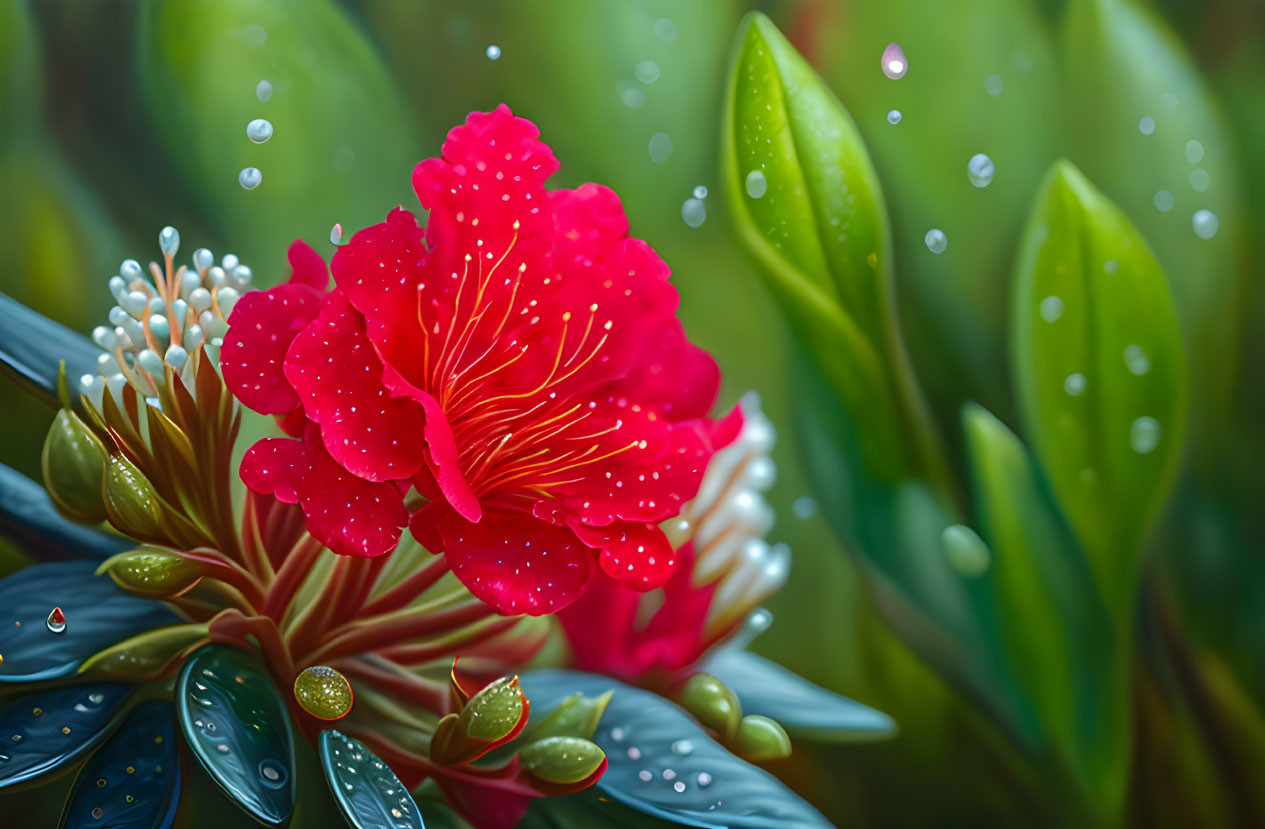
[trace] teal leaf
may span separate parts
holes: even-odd
[[[896,723],[888,716],[869,707],[826,690],[771,661],[748,651],[727,648],[719,651],[705,663],[702,669],[721,680],[737,694],[744,714],[762,715],[774,719],[792,735],[832,741],[854,741],[884,739],[896,735]]]
[[[577,691],[592,697],[614,690],[594,739],[607,755],[609,766],[596,785],[606,796],[649,815],[689,826],[741,829],[764,829],[770,827],[827,827],[831,825],[819,812],[770,774],[734,756],[705,733],[686,713],[664,698],[605,677],[575,671],[545,670],[524,674],[520,683],[535,709],[546,712]]]
[[[1143,533],[1167,497],[1183,451],[1186,393],[1183,346],[1173,302],[1165,276],[1147,244],[1124,214],[1068,162],[1058,162],[1049,173],[1033,209],[1017,266],[1013,319],[1014,370],[1024,422],[1042,466],[1067,517],[1082,542],[1108,603],[1121,613],[1130,614]]]
[[[96,563],[91,561],[43,563],[24,569],[0,582],[0,682],[29,682],[65,676],[74,672],[82,662],[103,649],[143,631],[180,622],[179,618],[160,602],[135,597],[121,590],[108,577],[94,575]],[[65,630],[55,634],[47,625],[49,614],[59,606],[65,617]]]
[[[616,800],[603,796],[599,787],[594,786],[574,794],[560,797],[544,797],[533,800],[518,829],[589,829],[596,826],[605,829],[655,829],[659,827],[680,826],[677,822],[649,816]]]
[[[135,686],[115,683],[98,683],[55,688],[16,698],[0,706],[0,789],[28,781],[78,759],[106,736],[123,701]]]
[[[358,740],[344,735],[336,730],[325,730],[320,734],[319,747],[321,764],[331,791],[348,823],[356,829],[424,829],[420,811],[407,790],[390,768]]]
[[[77,388],[78,378],[84,374],[97,372],[97,356],[102,353],[91,341],[0,293],[0,373],[9,377],[49,405],[59,407],[57,386],[61,362],[65,360],[67,377],[72,388]]]
[[[25,550],[42,559],[66,559],[81,558],[104,559],[132,546],[129,540],[74,523],[60,514],[43,486],[10,467],[0,464],[0,534],[13,541]]]
[[[61,829],[167,829],[174,823],[180,788],[180,765],[171,705],[166,700],[150,700],[134,708],[116,734],[91,757],[79,772],[62,817]]]
[[[217,784],[244,810],[266,825],[281,825],[290,819],[295,803],[294,749],[288,710],[269,675],[256,657],[240,649],[219,645],[210,645],[196,651],[186,662],[177,681],[175,696],[180,726],[190,749]]]

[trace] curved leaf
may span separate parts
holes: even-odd
[[[81,374],[97,372],[97,356],[102,353],[91,341],[29,308],[0,292],[0,373],[7,375],[51,406],[58,407],[58,379],[62,360],[66,362],[66,375],[74,389]]]
[[[0,683],[35,681],[70,675],[87,659],[100,651],[142,631],[179,622],[179,618],[162,603],[135,597],[119,589],[108,577],[94,575],[96,564],[92,561],[44,563],[27,568],[0,582]],[[53,633],[45,623],[55,607],[60,607],[65,617],[65,630],[60,633]]]
[[[576,691],[592,697],[614,690],[594,740],[606,753],[610,766],[596,785],[608,796],[647,814],[690,826],[747,829],[770,827],[827,827],[831,824],[815,809],[770,774],[737,758],[708,736],[685,712],[664,698],[605,677],[575,671],[545,670],[524,674],[520,683],[537,711],[548,711]]]
[[[89,759],[78,774],[60,823],[61,829],[168,829],[174,822],[180,787],[180,767],[171,705],[164,700],[150,700],[134,708],[117,733]]]
[[[779,665],[756,654],[743,650],[725,647],[708,660],[702,668],[723,682],[737,694],[744,714],[762,715],[774,719],[791,734],[834,741],[875,740],[895,736],[897,724],[887,715],[822,688]]]
[[[177,682],[175,697],[181,730],[190,749],[217,784],[243,809],[266,825],[281,825],[290,819],[295,803],[295,760],[289,713],[273,682],[258,659],[244,651],[221,645],[210,645],[195,652],[185,663]]]
[[[335,729],[321,732],[319,743],[321,764],[332,793],[349,824],[357,829],[424,829],[420,811],[407,790],[390,768],[358,740],[345,736]]]
[[[52,689],[16,698],[0,706],[0,789],[30,780],[78,759],[107,735],[123,701],[133,689],[131,685],[112,683],[95,683]]]
[[[66,559],[81,558],[104,559],[134,545],[129,540],[103,533],[95,529],[71,522],[59,513],[43,486],[10,467],[0,464],[0,533],[35,555],[47,559]]]

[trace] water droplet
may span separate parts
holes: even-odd
[[[663,771],[662,775],[664,780],[669,781],[673,780],[677,775],[674,769],[668,768]]]
[[[673,789],[678,793],[683,793],[686,788],[686,784],[682,781],[678,781],[673,784]]]
[[[626,756],[631,760],[635,761],[641,758],[641,754],[640,749],[634,746],[628,748],[626,752]]]
[[[992,74],[985,79],[985,89],[988,95],[995,98],[1001,95],[1004,90],[1004,82],[1000,75]]]
[[[1130,447],[1139,454],[1147,454],[1154,450],[1158,445],[1161,435],[1161,426],[1154,418],[1147,416],[1137,418],[1132,424],[1130,431]]]
[[[701,199],[695,198],[690,198],[683,203],[681,211],[682,218],[689,227],[696,228],[702,225],[706,219],[706,208],[704,203]]]
[[[1171,193],[1167,190],[1161,189],[1154,194],[1153,199],[1154,206],[1161,212],[1165,213],[1171,210],[1174,205],[1174,199]]]
[[[501,50],[498,45],[492,44],[487,47],[485,51],[487,58],[494,61],[499,59],[501,55]]]
[[[66,619],[64,614],[60,607],[55,607],[50,613],[46,620],[46,625],[49,631],[55,634],[62,634],[66,629]]]
[[[987,187],[993,180],[995,173],[995,166],[992,160],[987,154],[977,153],[971,157],[968,163],[968,177],[972,185],[977,188]]]
[[[270,121],[262,118],[258,118],[249,122],[247,126],[247,136],[252,143],[261,144],[269,140],[273,134],[273,126]]]
[[[1135,344],[1130,344],[1124,350],[1123,355],[1124,361],[1130,372],[1138,376],[1146,375],[1150,368],[1150,364],[1149,359],[1141,347]]]
[[[712,774],[705,772],[700,772],[697,776],[697,786],[704,788],[710,786],[713,781]]]
[[[621,727],[611,728],[610,735],[611,740],[615,742],[622,742],[626,736],[626,731]]]
[[[1078,372],[1070,374],[1066,377],[1063,385],[1065,393],[1073,397],[1080,396],[1085,390],[1087,383],[1085,376]]]
[[[256,87],[256,95],[259,101],[264,102],[268,101],[273,96],[273,87],[270,81],[266,80],[260,80]]]
[[[226,744],[220,744],[216,746],[218,751],[222,754],[228,754],[230,750]]]
[[[1104,264],[1104,272],[1108,274],[1116,274],[1120,266],[1117,260],[1111,259],[1113,260],[1107,260]]]
[[[678,36],[678,30],[672,19],[666,18],[659,18],[653,25],[653,30],[656,36],[664,43],[674,43]]]
[[[703,185],[697,185],[692,192],[694,197],[700,199],[705,199],[708,195],[709,192],[707,187]]]
[[[92,816],[94,819],[98,819],[102,818],[104,814],[104,810],[100,807],[94,807],[91,811]]]
[[[634,76],[642,83],[646,85],[652,84],[659,79],[661,72],[660,67],[652,60],[642,60],[634,69]]]
[[[980,576],[988,570],[991,562],[991,554],[987,546],[974,530],[962,524],[953,524],[944,528],[941,535],[941,541],[945,556],[951,566],[961,575],[972,578]]]
[[[337,246],[342,244],[343,234],[343,229],[340,223],[333,224],[330,234],[330,239],[331,243]]]
[[[1154,133],[1156,124],[1153,118],[1149,116],[1145,116],[1139,120],[1138,128],[1141,134],[1149,136]]]
[[[670,157],[673,151],[673,144],[671,139],[666,133],[658,132],[653,135],[649,141],[648,147],[651,160],[657,164],[665,163]]]
[[[881,68],[884,75],[890,79],[899,79],[905,76],[908,69],[908,62],[905,54],[900,46],[893,42],[886,47],[881,58]]]
[[[106,787],[108,781],[104,778],[100,778],[96,781],[96,785],[101,788]]]
[[[694,745],[689,739],[681,739],[673,743],[671,747],[674,753],[683,756],[689,756],[694,750]]]
[[[1195,164],[1202,160],[1204,153],[1204,148],[1200,141],[1192,139],[1187,142],[1185,148],[1185,153],[1188,163]]]
[[[243,30],[243,40],[248,44],[254,46],[260,46],[265,44],[267,40],[267,33],[265,29],[257,24],[247,24]]]
[[[792,510],[796,517],[806,520],[814,516],[817,510],[817,502],[810,496],[801,496],[794,501],[792,505]]]
[[[258,168],[252,167],[246,167],[239,174],[239,184],[244,188],[248,190],[252,190],[259,186],[262,180],[262,173]]]
[[[1199,238],[1207,240],[1213,238],[1216,234],[1219,228],[1219,221],[1216,215],[1207,209],[1200,209],[1192,216],[1192,225],[1195,233]]]
[[[650,782],[653,778],[653,774],[648,770],[644,770],[638,771],[638,778],[643,782]]]
[[[941,254],[947,247],[947,237],[942,230],[934,228],[926,233],[924,240],[927,247],[933,254]]]
[[[767,191],[768,183],[764,173],[760,170],[752,170],[747,175],[745,181],[745,189],[748,196],[754,199],[761,198]]]
[[[621,100],[624,105],[630,108],[640,108],[645,102],[645,94],[643,90],[629,81],[620,81],[617,85]]]
[[[1197,192],[1201,193],[1206,191],[1210,185],[1210,176],[1208,172],[1200,167],[1190,172],[1189,178],[1189,182],[1192,188]]]
[[[1064,304],[1062,298],[1055,296],[1048,296],[1043,299],[1039,306],[1039,313],[1043,320],[1051,324],[1061,318],[1064,310]]]
[[[889,111],[886,117],[889,124],[895,125],[900,123],[902,119],[902,113],[898,110],[892,109],[894,110]]]
[[[285,768],[277,763],[270,759],[265,759],[259,763],[259,770],[263,784],[271,788],[278,789],[286,785],[288,781],[288,774]]]

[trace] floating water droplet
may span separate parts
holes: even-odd
[[[1219,228],[1219,221],[1216,215],[1212,212],[1206,209],[1200,209],[1192,216],[1192,226],[1196,234],[1199,238],[1207,240],[1213,238],[1216,234]]]
[[[708,195],[709,192],[707,187],[702,185],[697,185],[692,192],[694,197],[698,199],[705,199]]]
[[[258,168],[252,167],[246,167],[239,174],[239,184],[244,188],[248,190],[252,190],[259,186],[262,180],[262,173]]]
[[[767,191],[768,183],[764,173],[760,170],[752,170],[747,175],[745,181],[745,189],[748,196],[754,199],[761,198]]]
[[[640,749],[634,746],[627,749],[626,754],[629,760],[635,761],[641,758],[641,754]]]
[[[1041,302],[1039,306],[1039,313],[1043,320],[1051,324],[1061,318],[1064,310],[1064,304],[1062,298],[1055,296],[1047,296]]]
[[[794,501],[792,505],[792,510],[796,517],[806,520],[814,516],[817,510],[817,502],[810,496],[801,496]]]
[[[270,81],[266,80],[260,80],[256,87],[256,95],[259,101],[264,102],[268,101],[273,96],[273,87]]]
[[[331,243],[337,246],[342,244],[343,234],[343,229],[340,223],[333,224],[330,234],[330,239]]]
[[[905,54],[900,46],[893,42],[886,47],[881,58],[881,68],[884,75],[890,79],[899,79],[905,76],[908,69],[908,62]]]
[[[695,198],[690,198],[685,201],[682,206],[681,213],[683,220],[689,227],[696,228],[702,225],[706,219],[706,208],[704,203],[701,199]]]
[[[1204,155],[1204,148],[1200,141],[1192,139],[1187,142],[1185,148],[1185,153],[1188,163],[1195,164],[1201,161]]]
[[[924,240],[927,248],[934,254],[941,254],[947,247],[947,236],[939,229],[933,228],[926,233]]]
[[[1000,75],[992,74],[985,79],[985,89],[988,95],[995,98],[1001,95],[1004,90],[1004,82]]]
[[[678,31],[674,22],[670,18],[659,18],[653,25],[653,30],[656,36],[664,43],[674,43],[678,36]]]
[[[653,778],[653,774],[648,770],[644,770],[638,771],[638,778],[643,782],[650,782]]]
[[[1139,120],[1138,128],[1141,134],[1149,136],[1154,133],[1156,125],[1155,120],[1149,116],[1145,116]]]
[[[892,109],[894,110],[889,111],[886,117],[889,124],[895,125],[900,123],[902,119],[902,113],[898,110]]]
[[[253,46],[260,46],[265,44],[267,40],[267,33],[265,29],[257,24],[247,24],[243,30],[243,38],[246,43]]]
[[[660,164],[665,163],[670,157],[673,151],[673,143],[670,137],[666,133],[658,132],[653,135],[649,141],[648,147],[651,160],[655,163]]]
[[[665,781],[670,781],[676,778],[677,774],[674,769],[668,768],[663,771],[662,776]]]
[[[621,727],[616,727],[611,729],[610,734],[610,738],[615,742],[622,742],[626,736],[626,731]]]
[[[1153,205],[1161,212],[1167,213],[1174,207],[1174,198],[1169,191],[1162,189],[1153,194]]]
[[[988,570],[991,562],[991,554],[986,544],[972,528],[959,524],[953,524],[944,528],[941,535],[942,548],[949,563],[960,575],[973,578],[981,575]]]
[[[652,60],[642,60],[634,69],[634,76],[642,83],[646,85],[652,84],[659,79],[661,72],[660,67]]]
[[[682,781],[678,781],[673,784],[673,789],[678,793],[683,793],[686,788],[686,784]]]
[[[487,58],[494,61],[499,59],[501,55],[501,50],[498,45],[492,44],[487,47],[485,51]]]
[[[689,739],[682,739],[674,742],[671,747],[673,752],[681,756],[689,756],[694,750],[694,745]]]
[[[1087,383],[1085,376],[1078,372],[1066,376],[1063,386],[1066,393],[1071,396],[1076,397],[1084,393]]]
[[[1147,454],[1154,450],[1158,445],[1161,435],[1161,427],[1157,420],[1148,416],[1138,417],[1132,424],[1130,431],[1130,447],[1139,454]]]
[[[1210,176],[1208,172],[1200,167],[1190,172],[1189,178],[1189,182],[1192,188],[1197,192],[1201,193],[1206,191],[1210,185]]]
[[[257,144],[261,144],[269,140],[273,134],[273,126],[270,121],[262,118],[257,118],[248,123],[246,132],[250,141]]]
[[[60,634],[64,632],[67,626],[65,616],[60,607],[54,607],[46,619],[46,625],[49,631],[55,634]]]
[[[1108,274],[1116,274],[1120,266],[1117,260],[1112,259],[1106,261],[1104,264],[1104,272]]]
[[[1150,364],[1149,359],[1141,347],[1135,344],[1130,344],[1124,350],[1123,355],[1124,361],[1130,372],[1138,376],[1146,375],[1150,368]]]
[[[622,103],[629,108],[640,108],[645,102],[645,94],[642,89],[628,81],[620,81],[617,85]]]
[[[697,786],[704,788],[710,786],[713,781],[712,774],[705,772],[700,772],[697,776]]]
[[[993,180],[995,173],[995,166],[992,160],[987,154],[977,153],[971,157],[968,163],[968,177],[972,185],[977,188],[987,187]]]

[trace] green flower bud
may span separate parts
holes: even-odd
[[[595,773],[605,759],[605,754],[597,745],[584,738],[555,736],[529,743],[518,752],[522,767],[532,775],[550,783],[561,784],[579,783]]]
[[[351,710],[354,700],[353,690],[347,678],[337,670],[326,666],[311,666],[302,671],[294,680],[293,691],[296,701],[307,712],[318,719],[330,721],[339,719],[347,715]]]
[[[79,673],[87,674],[97,679],[114,679],[133,682],[154,679],[164,674],[181,653],[189,650],[207,638],[207,624],[186,624],[160,628],[142,633],[99,652],[84,662],[79,669]]]
[[[106,511],[102,496],[102,482],[108,454],[103,444],[82,420],[70,409],[62,409],[58,413],[47,434],[42,455],[42,467],[45,486],[58,509],[72,519],[93,524],[99,523],[105,519]]]
[[[137,595],[153,598],[162,598],[181,594],[198,582],[204,571],[198,563],[166,551],[139,549],[117,554],[106,561],[97,569],[97,574],[107,573],[118,586]]]
[[[492,683],[472,697],[460,713],[458,723],[464,733],[473,739],[491,742],[502,740],[514,731],[522,720],[524,709],[523,695],[518,687],[516,679],[502,678]]]
[[[780,724],[770,718],[759,715],[749,715],[743,718],[737,732],[733,747],[737,754],[748,760],[770,760],[787,758],[791,752],[790,739]]]
[[[136,466],[120,455],[110,457],[104,478],[104,490],[107,515],[111,524],[123,533],[141,539],[160,538],[161,503],[157,492]]]
[[[553,737],[572,737],[591,738],[614,691],[609,691],[597,697],[586,697],[579,692],[568,697],[547,717],[532,728],[523,738],[528,742],[537,741]]]
[[[698,720],[719,733],[725,742],[732,740],[738,729],[742,716],[740,702],[732,690],[713,676],[705,673],[697,673],[690,677],[683,688],[678,702]]]

